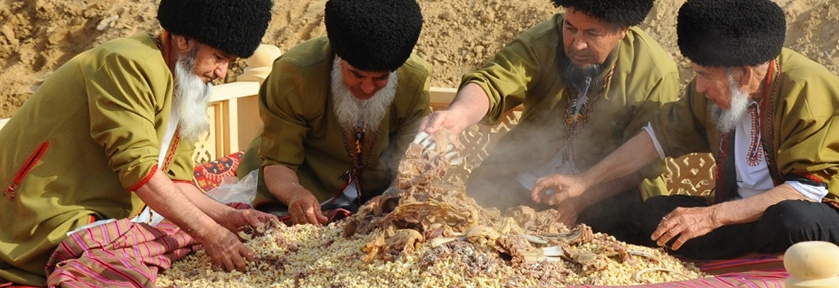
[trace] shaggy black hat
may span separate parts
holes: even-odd
[[[784,12],[777,4],[769,0],[689,0],[680,8],[677,19],[677,26],[678,44],[683,55],[695,63],[703,66],[716,67],[729,67],[752,66],[764,63],[776,57],[780,54],[785,39],[786,23]]]
[[[642,22],[653,7],[654,0],[614,0],[610,1],[598,0],[552,0],[556,6],[571,7],[584,13],[622,27],[634,26]]]
[[[191,37],[203,43],[223,51],[228,54],[243,57],[250,57],[261,42],[263,36],[271,19],[273,0],[161,0],[158,10],[157,18],[163,28],[174,34]]]
[[[336,54],[355,68],[366,71],[393,71],[400,67],[409,57],[419,37],[423,23],[423,19],[419,4],[414,0],[330,0],[326,2],[325,13],[325,24],[328,38],[332,48]]]

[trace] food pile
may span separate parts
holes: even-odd
[[[704,276],[697,268],[656,249],[623,243],[608,235],[592,232],[590,227],[582,225],[570,229],[554,221],[561,212],[555,210],[537,211],[523,206],[502,212],[495,209],[484,209],[466,195],[463,184],[442,180],[446,170],[452,163],[452,150],[457,144],[448,140],[453,138],[445,133],[436,133],[431,146],[412,143],[399,166],[398,192],[389,192],[363,206],[356,214],[340,222],[321,227],[310,225],[287,226],[277,223],[239,234],[257,255],[245,273],[213,270],[211,261],[202,250],[173,264],[172,268],[159,275],[156,286],[165,287],[464,287],[552,287],[582,285],[624,285],[686,280]]]

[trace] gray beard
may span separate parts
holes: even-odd
[[[341,57],[335,57],[331,77],[331,88],[334,111],[338,121],[342,128],[354,131],[357,126],[363,128],[367,131],[377,131],[395,96],[397,82],[398,80],[397,73],[390,73],[390,78],[386,86],[376,92],[374,96],[366,100],[362,100],[355,97],[347,86],[343,83],[343,73],[341,69]]]
[[[712,118],[716,120],[718,130],[723,133],[727,133],[733,130],[736,126],[747,114],[748,107],[750,98],[748,94],[742,92],[736,85],[732,76],[728,74],[729,88],[731,95],[730,109],[721,109],[717,104],[712,102],[710,105]]]
[[[194,66],[197,49],[189,55],[180,55],[175,67],[174,84],[174,91],[172,111],[173,115],[179,118],[179,133],[182,138],[193,143],[197,142],[203,134],[208,132],[210,126],[207,112],[210,96],[212,93],[212,84],[206,83],[191,70]]]

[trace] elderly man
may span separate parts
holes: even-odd
[[[260,225],[272,216],[253,210],[235,210],[212,200],[191,185],[193,166],[193,142],[210,127],[206,113],[211,81],[225,76],[229,63],[238,57],[249,57],[258,45],[270,21],[272,2],[268,0],[241,1],[237,0],[161,0],[157,17],[165,31],[158,35],[146,33],[110,41],[76,56],[54,72],[0,131],[0,183],[6,186],[0,204],[0,284],[9,281],[17,284],[45,285],[45,264],[58,244],[74,230],[98,220],[129,218],[144,222],[156,222],[165,217],[202,244],[215,263],[229,269],[245,269],[245,259],[252,258],[252,254],[233,233],[244,225]]]
[[[417,132],[420,121],[430,113],[429,83],[431,72],[430,65],[412,53],[423,24],[420,6],[413,0],[328,0],[325,9],[326,37],[316,38],[297,45],[275,60],[272,71],[260,90],[260,114],[264,124],[263,132],[250,144],[237,171],[240,177],[260,168],[258,189],[254,205],[258,209],[282,214],[292,223],[324,224],[328,219],[322,211],[339,208],[352,211],[361,204],[386,190],[394,180],[398,162]]]
[[[588,187],[631,172],[664,156],[676,156],[692,152],[714,152],[717,162],[715,195],[710,202],[703,198],[687,196],[653,197],[644,203],[643,229],[652,240],[648,244],[668,247],[683,256],[699,259],[729,258],[752,252],[778,253],[799,241],[822,240],[839,244],[839,211],[836,204],[839,197],[839,125],[839,95],[839,79],[822,66],[793,51],[783,48],[786,25],[784,11],[771,0],[689,0],[679,10],[677,31],[680,50],[689,59],[696,76],[687,88],[685,96],[671,105],[643,131],[590,170],[576,177],[552,176],[539,183],[533,196],[544,201],[557,201],[583,192]],[[545,188],[561,192],[544,195]]]
[[[566,7],[565,13],[556,15],[526,31],[503,49],[481,69],[465,75],[456,98],[448,110],[434,112],[423,127],[427,133],[434,133],[440,126],[456,133],[484,118],[490,123],[496,123],[504,112],[520,104],[525,105],[520,123],[500,140],[480,166],[468,179],[467,192],[483,205],[502,207],[525,205],[548,208],[530,200],[531,190],[538,178],[558,172],[572,174],[588,169],[640,130],[659,110],[662,103],[677,98],[679,86],[678,69],[671,57],[647,33],[634,26],[643,21],[653,4],[652,0],[589,1],[585,0],[556,0],[555,4]],[[660,167],[651,167],[650,171],[629,176],[592,189],[585,194],[561,203],[550,203],[563,214],[561,220],[568,225],[580,222],[590,225],[597,231],[610,233],[623,240],[631,239],[631,212],[640,207],[643,198],[638,188],[644,176],[657,177]],[[659,177],[645,183],[643,193],[661,194],[665,186]]]

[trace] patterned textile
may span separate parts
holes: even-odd
[[[244,153],[242,150],[228,155],[217,160],[195,166],[193,183],[203,191],[207,192],[223,183],[224,179],[228,177],[235,177],[235,171],[239,164]]]
[[[738,258],[727,260],[699,261],[694,261],[694,264],[700,268],[703,272],[714,275],[718,275],[751,271],[784,271],[783,254],[768,254],[752,253]]]
[[[781,271],[755,271],[746,273],[732,273],[703,278],[673,282],[650,284],[627,286],[620,286],[623,287],[672,288],[679,287],[693,287],[697,288],[714,287],[745,287],[768,288],[782,288],[785,281],[789,275],[785,272]],[[609,286],[590,286],[574,286],[577,287],[611,287]]]
[[[65,286],[74,287],[153,287],[156,281],[157,272],[161,269],[168,269],[174,261],[201,247],[196,241],[172,223],[163,222],[154,227],[141,223],[134,223],[127,219],[121,219],[113,222],[89,228],[72,234],[61,243],[48,262],[46,272],[48,276],[47,283],[49,287]]]

